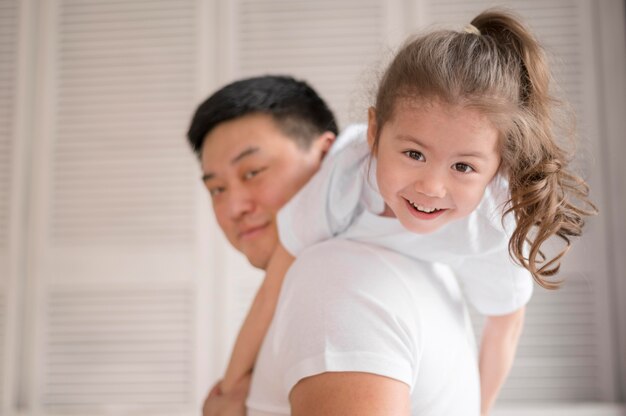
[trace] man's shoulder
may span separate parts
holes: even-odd
[[[364,277],[383,274],[387,276],[401,274],[409,270],[414,263],[412,259],[396,252],[379,246],[342,238],[333,238],[309,247],[301,253],[295,261],[310,270],[337,277],[348,277],[356,275]]]
[[[433,274],[432,265],[378,246],[340,238],[335,238],[312,246],[302,252],[291,267],[285,281],[285,291],[297,297],[317,297],[326,300],[331,297],[338,300],[353,297],[361,297],[371,295],[387,306],[401,310],[414,310],[416,293],[423,289],[429,292],[433,283]]]

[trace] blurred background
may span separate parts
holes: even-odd
[[[381,67],[407,34],[433,26],[460,29],[486,6],[503,5],[523,15],[550,53],[562,94],[577,112],[581,141],[577,158],[602,214],[590,221],[587,233],[571,252],[563,272],[566,283],[557,293],[536,288],[513,372],[502,393],[494,415],[624,415],[626,392],[626,167],[626,15],[624,0],[523,0],[497,2],[465,0],[0,0],[0,415],[197,415],[207,390],[222,373],[237,330],[262,275],[229,247],[214,221],[208,196],[201,183],[199,165],[186,144],[185,133],[195,106],[217,88],[237,78],[270,73],[290,74],[309,81],[331,105],[342,126],[364,120]],[[474,314],[475,329],[480,330],[481,318]]]

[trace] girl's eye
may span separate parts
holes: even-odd
[[[453,165],[453,169],[459,172],[464,173],[469,173],[474,171],[474,170],[470,165],[463,163],[456,163]]]
[[[408,150],[410,151],[405,151],[404,154],[410,158],[416,160],[423,160],[424,158],[423,154],[421,152],[412,150]]]

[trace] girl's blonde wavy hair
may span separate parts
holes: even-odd
[[[398,99],[421,101],[438,100],[443,103],[476,109],[489,117],[499,131],[502,161],[501,172],[509,178],[510,198],[505,214],[514,213],[517,225],[509,241],[509,253],[514,260],[530,271],[538,284],[549,289],[557,288],[561,282],[549,278],[558,272],[563,257],[571,246],[571,238],[581,236],[585,217],[597,213],[596,208],[588,198],[589,188],[584,180],[568,169],[570,157],[555,135],[553,113],[560,103],[549,94],[551,77],[544,51],[536,39],[517,17],[506,11],[490,9],[473,19],[468,29],[462,32],[448,31],[436,31],[409,40],[396,55],[382,77],[376,97],[376,123],[380,132],[384,123],[392,117]],[[566,247],[550,258],[546,258],[541,249],[549,238],[556,235],[564,241]],[[374,142],[374,153],[377,148],[379,137]],[[572,128],[568,138],[574,139]]]

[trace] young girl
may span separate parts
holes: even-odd
[[[380,82],[375,107],[369,110],[368,128],[349,128],[337,141],[318,174],[281,210],[278,220],[281,243],[270,261],[265,279],[245,321],[220,389],[228,392],[251,368],[271,320],[285,273],[300,251],[318,242],[332,238],[345,238],[381,246],[421,260],[446,264],[454,270],[470,300],[487,318],[481,344],[480,362],[482,413],[487,415],[510,368],[522,326],[524,307],[532,292],[532,277],[541,287],[556,288],[559,283],[549,279],[558,272],[561,260],[570,245],[570,238],[581,235],[585,216],[595,213],[585,182],[567,169],[568,157],[553,131],[552,108],[556,102],[549,94],[550,75],[542,48],[517,18],[503,12],[487,11],[476,17],[464,32],[439,31],[409,40],[394,58]],[[565,248],[551,258],[545,258],[540,248],[555,234],[565,242]]]

